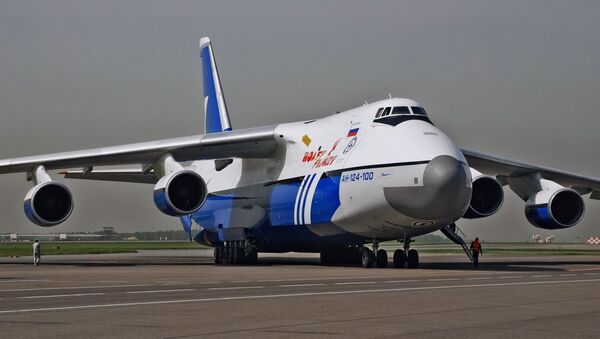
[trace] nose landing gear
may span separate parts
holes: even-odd
[[[417,268],[419,264],[419,256],[417,251],[413,249],[410,249],[410,243],[412,239],[408,238],[404,240],[404,249],[399,249],[394,252],[393,261],[394,267],[399,268],[403,268],[405,264],[410,268]]]
[[[383,249],[379,249],[379,240],[373,240],[372,250],[366,247],[358,246],[354,246],[342,248],[332,248],[321,251],[320,258],[323,265],[354,265],[359,264],[365,268],[369,268],[373,267],[384,268],[388,266],[388,256],[387,251]],[[400,269],[406,265],[409,268],[417,268],[419,264],[419,256],[417,251],[410,248],[411,239],[404,239],[404,249],[399,249],[394,252],[393,259],[393,266]]]

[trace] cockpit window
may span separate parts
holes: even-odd
[[[414,114],[425,115],[427,115],[425,111],[422,107],[412,106],[411,107],[411,108]]]
[[[381,116],[383,117],[389,115],[390,113],[391,107],[386,107]]]
[[[381,108],[379,108],[376,115],[376,118],[379,118],[381,115],[384,109],[383,107]]]
[[[410,114],[408,107],[404,106],[398,106],[393,108],[392,114]]]

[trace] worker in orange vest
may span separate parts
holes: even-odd
[[[479,255],[483,253],[482,252],[481,244],[478,237],[476,237],[474,241],[473,240],[470,246],[470,249],[472,253],[474,260],[474,267],[478,267],[478,263]]]

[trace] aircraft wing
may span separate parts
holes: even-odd
[[[267,157],[273,154],[276,148],[275,126],[247,129],[216,133],[151,141],[108,147],[32,156],[0,160],[0,174],[10,173],[29,172],[37,166],[42,165],[48,170],[75,168],[86,168],[88,173],[93,166],[102,166],[144,164],[152,164],[164,154],[171,153],[174,159],[179,162],[207,159],[240,158],[260,158]]]
[[[130,183],[135,183],[156,184],[159,179],[155,176],[153,171],[146,172],[141,169],[121,169],[115,170],[110,169],[106,170],[94,170],[90,171],[80,170],[72,170],[59,173],[68,179],[78,179],[102,181],[127,182]]]
[[[500,179],[508,177],[519,177],[535,173],[539,173],[542,178],[556,182],[565,187],[570,187],[579,191],[587,193],[592,192],[590,198],[600,200],[600,179],[581,175],[551,168],[508,159],[492,155],[464,149],[462,151],[466,158],[470,166],[484,173],[496,176]]]

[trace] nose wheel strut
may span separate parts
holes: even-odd
[[[414,249],[410,249],[410,244],[412,240],[409,238],[404,238],[404,244],[403,249],[397,249],[394,253],[393,259],[393,263],[394,267],[399,268],[403,268],[405,265],[409,268],[417,268],[419,264],[419,257],[418,252]]]

